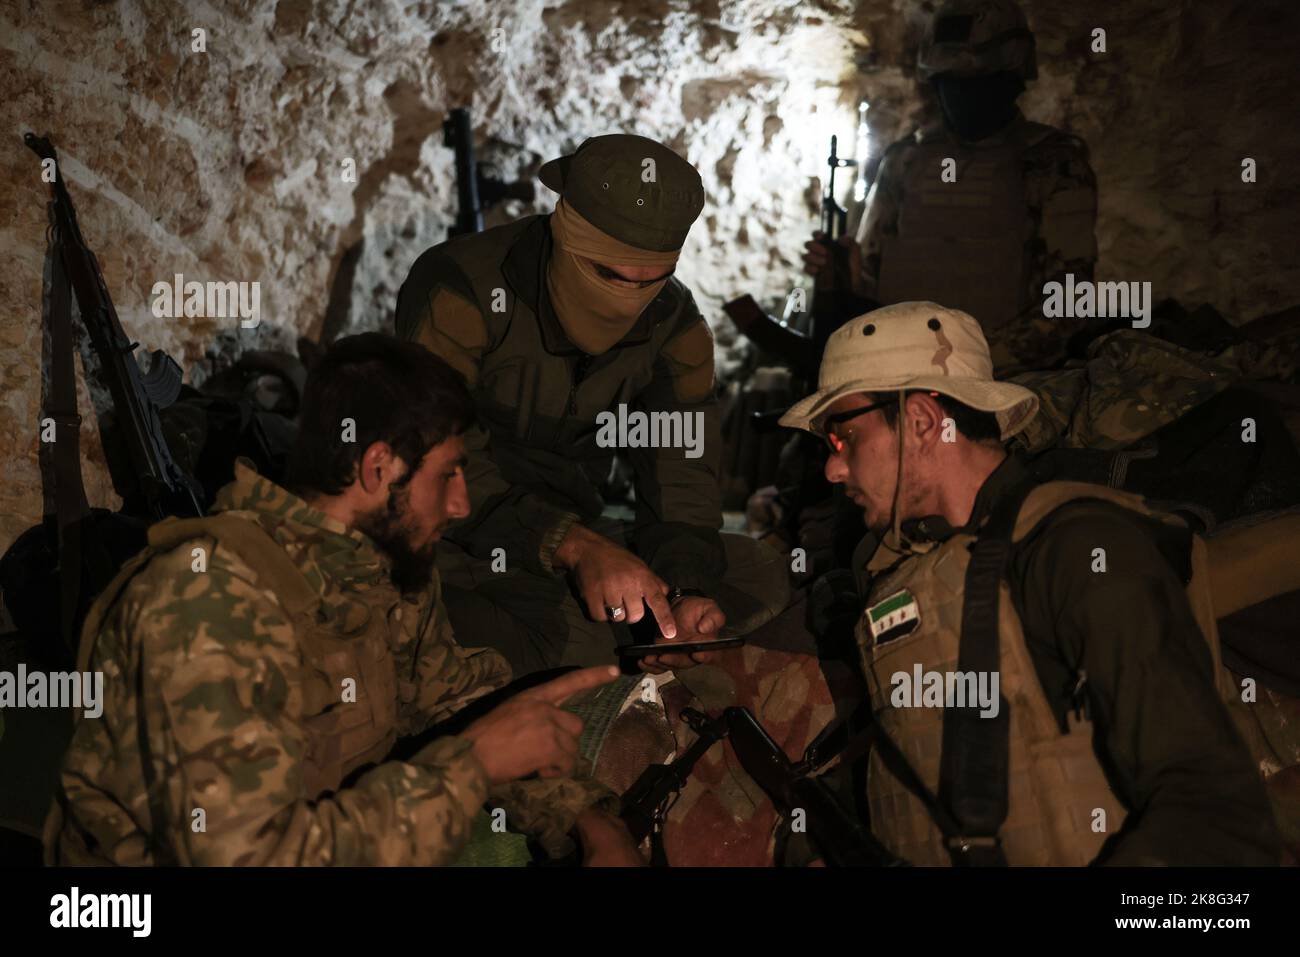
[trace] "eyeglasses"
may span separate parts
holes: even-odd
[[[898,402],[898,396],[894,395],[889,399],[863,407],[824,417],[820,423],[820,434],[825,441],[832,454],[841,454],[846,446],[847,435],[841,436],[836,432],[834,427],[838,424],[858,417]],[[939,393],[932,391],[928,391],[929,396],[938,398]]]

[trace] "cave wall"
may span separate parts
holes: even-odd
[[[455,105],[472,108],[479,150],[506,178],[531,177],[542,162],[601,132],[630,131],[660,139],[697,164],[709,198],[678,267],[716,331],[723,369],[742,353],[719,306],[741,290],[773,302],[798,281],[798,253],[815,221],[828,137],[851,145],[858,99],[867,96],[876,149],[913,128],[931,109],[916,87],[912,61],[930,3],[913,0],[613,0],[345,3],[340,0],[43,2],[5,0],[0,5],[0,233],[7,266],[0,274],[0,550],[39,515],[40,315],[46,215],[37,159],[20,143],[23,131],[49,132],[123,324],[133,340],[170,351],[196,383],[243,347],[293,347],[294,339],[389,327],[397,288],[417,253],[444,237],[455,207],[452,153],[442,145],[441,121]],[[1100,185],[1101,278],[1151,280],[1157,296],[1209,303],[1239,322],[1294,302],[1300,268],[1291,239],[1298,196],[1292,164],[1300,143],[1291,91],[1291,3],[1108,2],[1025,4],[1038,38],[1040,77],[1021,102],[1030,118],[1067,127],[1089,141]],[[250,331],[231,320],[155,317],[150,308],[152,284],[180,273],[188,279],[261,282],[261,322]],[[86,483],[91,504],[115,504],[92,425],[92,397],[80,386]],[[555,196],[539,184],[535,203],[509,202],[491,212],[488,225],[551,207]],[[1258,162],[1259,183],[1241,184],[1240,161],[1248,155]],[[1107,54],[1090,51],[1090,30],[1107,29]],[[195,29],[204,30],[205,51],[193,50]]]

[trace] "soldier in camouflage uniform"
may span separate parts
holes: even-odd
[[[1072,273],[1077,281],[1092,278],[1097,252],[1094,230],[1097,206],[1096,183],[1083,139],[1026,119],[1014,104],[1025,83],[1037,77],[1034,39],[1024,15],[1013,0],[950,0],[938,9],[918,52],[918,74],[933,85],[942,113],[942,123],[904,138],[885,150],[855,241],[845,236],[855,293],[884,304],[913,300],[932,300],[965,310],[981,321],[1000,375],[1049,367],[1065,356],[1067,338],[1084,327],[1084,321],[1043,318],[1041,307],[1044,284]],[[805,255],[805,270],[827,283],[829,255],[818,234]],[[956,161],[952,183],[943,178],[947,159]]]
[[[624,829],[601,808],[617,807],[612,794],[590,781],[561,781],[575,769],[582,721],[557,707],[570,695],[613,679],[612,667],[576,672],[511,698],[455,736],[437,737],[405,761],[385,760],[399,736],[420,732],[509,681],[509,665],[491,649],[462,647],[452,635],[433,565],[434,544],[447,520],[468,513],[461,434],[472,418],[472,402],[456,372],[419,347],[371,333],[338,342],[309,379],[289,479],[297,495],[261,477],[242,460],[208,518],[164,521],[150,529],[148,548],[125,568],[92,608],[83,633],[79,666],[105,674],[106,701],[100,719],[79,718],[45,832],[49,863],[350,865],[450,863],[462,852],[483,802],[506,808],[508,822],[525,829],[535,821],[547,847],[577,824],[600,855],[635,854]]]

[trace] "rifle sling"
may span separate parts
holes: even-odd
[[[956,838],[962,832],[956,821],[925,784],[892,739],[871,715],[869,701],[865,701],[845,722],[818,740],[817,755],[811,769],[822,766],[838,754],[842,767],[850,766],[874,747],[883,764],[924,806],[934,822],[946,839]],[[866,724],[850,735],[849,730],[864,723]]]
[[[47,413],[56,424],[50,463],[53,480],[53,502],[57,525],[60,598],[60,628],[65,648],[75,650],[79,612],[82,554],[82,534],[88,509],[80,467],[79,437],[81,420],[77,408],[75,363],[72,327],[70,282],[65,268],[61,239],[55,239],[52,252],[50,299],[49,303],[50,373]]]
[[[81,418],[78,412],[76,390],[75,347],[71,309],[72,291],[64,255],[65,236],[57,234],[52,246],[48,325],[50,342],[49,379],[46,414],[54,421],[56,430],[50,456],[57,535],[60,600],[60,630],[65,647],[75,654],[82,613],[82,599],[91,600],[115,575],[114,565],[89,520],[90,513],[82,479],[79,445]],[[90,594],[82,596],[83,565],[89,573]]]

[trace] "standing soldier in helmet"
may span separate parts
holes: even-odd
[[[933,85],[943,122],[904,138],[887,148],[871,191],[856,240],[845,238],[855,293],[885,304],[911,300],[934,300],[976,316],[988,338],[1000,375],[1046,367],[1063,357],[1066,339],[1079,328],[1065,320],[1045,320],[1040,311],[1044,284],[1072,272],[1076,280],[1092,278],[1095,261],[1096,184],[1084,141],[1058,129],[1026,120],[1015,103],[1026,82],[1037,77],[1034,36],[1015,0],[950,0],[941,6],[920,43],[918,74]],[[822,284],[830,280],[828,249],[817,240],[808,244],[804,268]]]
[[[688,289],[673,275],[678,256],[705,197],[696,168],[662,144],[639,136],[616,134],[588,138],[574,153],[544,164],[538,177],[561,196],[555,210],[434,246],[416,260],[398,295],[396,333],[421,343],[466,375],[483,425],[466,433],[473,516],[448,530],[438,556],[450,618],[458,633],[503,652],[518,675],[560,665],[611,662],[616,644],[632,641],[626,626],[650,614],[666,639],[708,640],[725,625],[744,634],[783,609],[788,593],[786,568],[776,553],[743,536],[720,535],[719,432],[713,386],[713,338]],[[627,429],[625,452],[636,474],[636,520],[629,527],[603,520],[600,487],[615,451],[601,438],[600,419],[626,411],[698,425],[695,449],[646,444]],[[647,664],[688,667],[694,660],[680,653]]]

